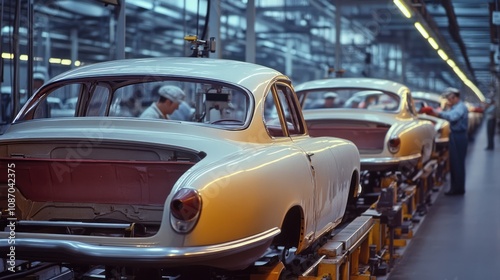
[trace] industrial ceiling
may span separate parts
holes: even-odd
[[[498,3],[484,0],[400,0],[411,12],[411,18],[405,17],[392,0],[144,0],[32,0],[33,14],[29,13],[30,9],[29,0],[10,1],[2,0],[2,56],[6,65],[12,65],[12,56],[5,55],[15,51],[16,20],[19,20],[19,55],[30,53],[29,42],[33,43],[34,65],[48,67],[50,77],[75,66],[75,61],[85,64],[119,58],[116,54],[122,50],[126,57],[184,56],[190,54],[189,45],[183,38],[189,34],[208,37],[215,33],[219,51],[209,56],[228,59],[247,60],[245,54],[249,47],[248,35],[255,30],[255,62],[275,68],[290,76],[296,83],[329,76],[366,76],[386,78],[405,83],[415,90],[438,92],[449,86],[464,88],[470,101],[477,101],[498,91],[497,79],[498,61],[498,26],[492,24],[492,12],[498,10]],[[415,27],[417,20],[435,38],[440,47],[471,83],[479,89],[480,93],[474,92],[428,42]],[[124,31],[124,50],[116,39],[121,27]],[[218,33],[205,28],[210,25],[219,27]],[[254,18],[254,25],[250,28],[248,18]],[[13,80],[3,79],[5,85]],[[15,17],[18,8],[20,17]]]

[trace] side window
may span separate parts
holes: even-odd
[[[407,105],[409,112],[413,115],[417,115],[417,114],[415,106],[414,101],[410,93],[408,92],[407,91],[406,96]]]
[[[143,110],[142,109],[141,96],[142,98],[142,89],[138,86],[135,85],[126,86],[118,89],[114,93],[109,112],[109,116],[132,117],[138,117]]]
[[[35,119],[40,118],[50,118],[71,117],[75,116],[76,107],[71,105],[71,101],[73,101],[80,91],[82,85],[77,85],[73,84],[71,85],[66,85],[55,89],[51,92],[47,94],[44,98],[39,101],[36,107],[33,118]]]
[[[290,135],[290,136],[297,135],[304,135],[305,131],[300,113],[300,108],[297,103],[294,97],[293,92],[289,87],[283,84],[278,84],[276,88],[277,88],[277,93],[281,109],[286,122],[286,126]]]
[[[306,132],[304,126],[300,112],[300,107],[294,94],[290,87],[284,84],[277,84],[274,88],[277,99],[274,98],[273,92],[269,92],[266,97],[264,106],[264,117],[266,128],[271,136],[276,137],[283,137],[288,135],[292,136],[297,135],[302,135]]]
[[[85,116],[105,116],[106,114],[106,110],[108,102],[110,95],[108,88],[101,86],[96,86],[96,87],[93,92],[91,99],[89,101],[86,112]]]
[[[278,113],[276,105],[273,94],[270,90],[265,98],[264,111],[264,119],[266,128],[269,134],[274,137],[282,137],[286,136],[285,132],[283,131]]]

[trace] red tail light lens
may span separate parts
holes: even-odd
[[[399,150],[401,142],[401,139],[399,137],[396,137],[389,139],[388,144],[388,150],[392,153],[397,153]]]
[[[198,216],[198,215],[201,210],[201,199],[197,192],[193,189],[184,188],[178,191],[172,200],[170,206],[172,216],[181,221],[188,221],[193,219]]]

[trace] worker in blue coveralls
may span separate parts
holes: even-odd
[[[426,110],[425,113],[444,119],[450,122],[450,127],[451,131],[449,139],[449,158],[451,182],[449,191],[445,192],[445,195],[463,195],[465,192],[465,160],[467,151],[468,141],[467,131],[468,125],[468,109],[464,103],[460,98],[460,93],[458,89],[454,88],[447,88],[443,93],[443,95],[447,100],[448,105],[450,109],[446,111],[436,112],[432,109]]]

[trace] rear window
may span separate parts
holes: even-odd
[[[203,123],[223,127],[241,127],[249,122],[249,112],[252,112],[253,100],[245,89],[219,83],[194,80],[170,80],[149,77],[133,79],[119,80],[102,80],[78,81],[70,83],[48,85],[38,93],[20,113],[16,121],[24,121],[47,118],[88,117],[105,117],[140,118],[154,120],[166,119],[180,121]],[[178,105],[174,109],[165,105],[167,100]]]
[[[357,89],[321,89],[323,90],[318,90],[303,92],[299,94],[303,109],[306,110],[331,108],[336,109],[343,109],[347,108],[352,109],[362,109],[376,111],[382,111],[395,112],[399,111],[400,103],[400,97],[393,93],[375,90]]]

